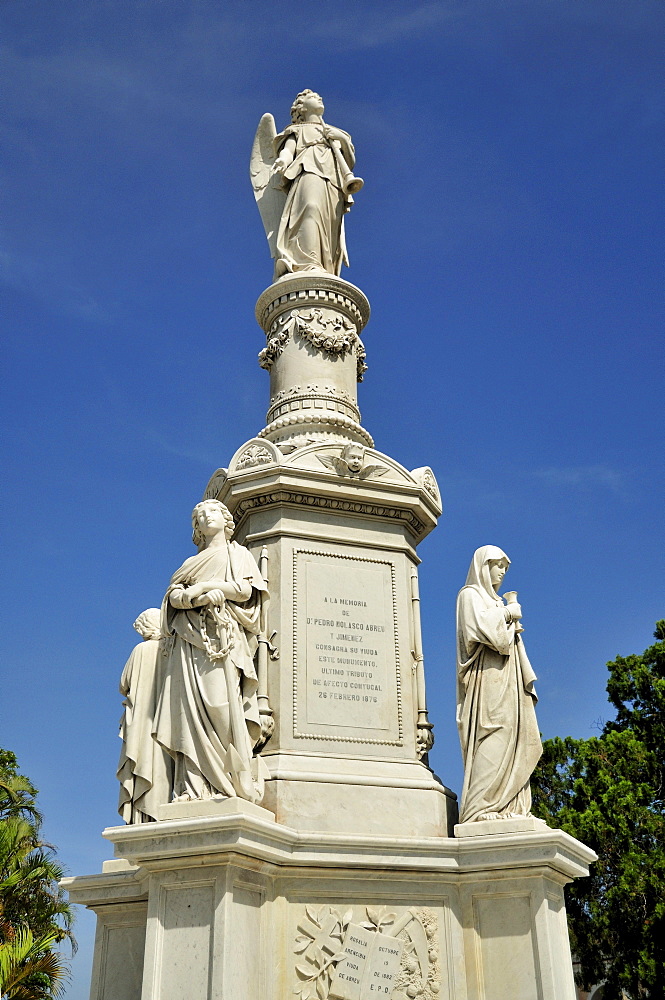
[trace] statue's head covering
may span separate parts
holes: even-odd
[[[492,545],[485,545],[475,551],[468,573],[465,585],[467,587],[474,587],[486,596],[490,597],[493,602],[500,601],[492,585],[490,577],[489,563],[493,561],[505,560],[510,566],[510,559],[499,547]]]

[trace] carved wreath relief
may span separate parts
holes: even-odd
[[[239,458],[235,466],[239,470],[263,464],[271,464],[274,460],[273,456],[269,450],[257,445],[253,445],[246,449]]]
[[[440,501],[440,497],[435,478],[431,470],[427,468],[423,476],[423,487],[438,504]]]
[[[293,991],[301,1000],[366,1000],[372,997],[386,997],[392,1000],[438,1000],[441,986],[441,971],[438,946],[438,922],[436,914],[429,908],[409,908],[400,916],[381,907],[366,907],[361,911],[367,918],[354,920],[354,911],[351,907],[342,915],[333,907],[325,905],[319,907],[305,906],[305,915],[299,924],[294,949],[297,958],[295,968],[298,981]]]
[[[367,367],[365,363],[366,353],[364,347],[358,335],[356,326],[343,316],[332,310],[314,307],[306,310],[294,310],[278,317],[269,328],[267,345],[258,355],[260,366],[268,370],[283,351],[290,337],[297,335],[311,344],[315,349],[344,358],[354,351],[357,359],[357,379],[361,382]]]

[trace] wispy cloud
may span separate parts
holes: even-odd
[[[313,30],[313,34],[325,37],[337,36],[346,48],[375,48],[411,37],[418,36],[439,27],[445,22],[459,16],[459,6],[437,2],[426,2],[405,10],[401,7],[391,14],[388,7],[378,6],[373,12],[366,9],[359,11],[357,16],[350,19],[346,18],[316,25]]]
[[[150,447],[157,448],[166,454],[180,458],[202,466],[209,470],[216,468],[219,464],[218,457],[203,449],[198,449],[187,443],[181,443],[150,428],[145,430],[144,437]]]
[[[71,282],[66,275],[68,269],[66,265],[59,262],[55,254],[41,257],[7,250],[0,247],[0,284],[31,295],[59,313],[102,324],[110,322],[111,318],[107,309],[102,305],[82,286]]]
[[[625,476],[623,472],[603,464],[596,465],[560,467],[550,467],[534,470],[533,475],[542,482],[558,487],[599,488],[604,488],[618,495],[625,495],[626,487]]]

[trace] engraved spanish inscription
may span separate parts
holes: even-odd
[[[374,940],[376,935],[358,924],[352,923],[348,925],[342,948],[344,957],[336,966],[330,989],[330,997],[336,1000],[361,1000],[361,990]]]
[[[360,925],[352,923],[348,926],[342,949],[345,957],[337,964],[329,995],[336,1000],[368,1000],[375,997],[391,997],[395,981],[400,969],[400,962],[404,945],[404,941],[383,933],[369,931]]]
[[[300,550],[297,554],[297,594],[296,662],[298,671],[297,700],[298,728],[312,735],[327,738],[362,738],[362,734],[377,742],[397,742],[401,737],[399,690],[398,640],[394,610],[394,568],[391,562]]]

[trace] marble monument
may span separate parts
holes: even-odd
[[[507,605],[497,592],[511,561],[497,546],[486,545],[475,551],[466,582],[457,599],[457,717],[465,769],[460,811],[460,823],[506,819],[532,818],[529,779],[543,751],[535,712],[535,674],[528,659],[522,638],[521,611],[516,592],[509,592]]]
[[[115,852],[100,874],[65,879],[72,900],[92,907],[98,916],[91,1000],[371,1000],[378,996],[398,1000],[575,1000],[562,887],[586,873],[594,855],[585,845],[528,817],[528,780],[538,756],[532,680],[519,631],[521,612],[515,596],[507,605],[495,594],[508,558],[493,546],[479,550],[459,601],[459,719],[466,769],[460,824],[455,795],[428,766],[435,733],[428,715],[416,548],[443,513],[438,483],[430,467],[411,469],[379,450],[361,420],[356,389],[368,368],[362,334],[371,313],[364,292],[339,276],[346,254],[343,218],[363,182],[352,173],[355,155],[349,134],[324,122],[320,95],[305,89],[293,101],[290,124],[278,135],[272,115],[260,119],[249,170],[275,267],[273,283],[259,296],[255,316],[266,337],[257,360],[271,380],[265,425],[213,473],[193,514],[195,553],[172,576],[161,610],[122,677],[126,708],[120,769],[122,824],[103,831]],[[507,717],[484,739],[485,716],[498,693]]]

